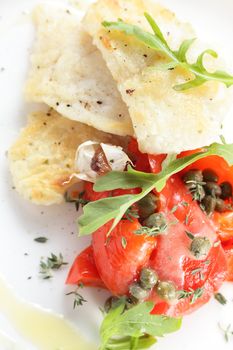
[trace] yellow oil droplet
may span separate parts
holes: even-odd
[[[72,324],[67,321],[61,316],[49,312],[29,303],[23,301],[16,297],[10,288],[6,284],[0,277],[0,312],[4,314],[9,320],[14,328],[26,339],[39,349],[44,350],[95,350],[98,348],[81,337],[80,335]]]

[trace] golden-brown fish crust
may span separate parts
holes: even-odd
[[[70,185],[66,183],[74,172],[74,164],[76,149],[82,143],[88,140],[98,141],[125,146],[127,139],[102,132],[86,125],[60,116],[57,112],[51,110],[48,112],[40,112],[34,113],[29,117],[28,124],[21,132],[18,139],[10,149],[8,154],[13,183],[20,195],[36,204],[49,205],[63,202],[65,192]]]
[[[90,36],[85,32],[80,24],[80,18],[75,12],[69,11],[65,8],[51,5],[40,5],[33,11],[33,16],[36,27],[36,37],[31,58],[31,66],[25,92],[27,100],[45,103],[56,110],[62,115],[70,119],[78,121],[94,127],[100,130],[124,136],[134,134],[131,120],[129,116],[128,110],[104,61],[101,54],[93,44]]]

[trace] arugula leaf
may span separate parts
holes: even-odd
[[[129,207],[144,197],[153,190],[156,189],[159,193],[164,188],[168,179],[173,175],[179,172],[196,161],[211,155],[217,155],[223,157],[229,165],[233,165],[233,144],[222,144],[214,143],[203,150],[199,152],[185,157],[172,160],[165,166],[163,168],[161,172],[157,174],[146,173],[134,170],[130,167],[124,172],[112,171],[103,176],[99,177],[93,189],[98,192],[105,191],[109,191],[120,188],[123,189],[142,188],[140,194],[130,194],[114,197],[110,197],[91,202],[84,206],[84,213],[78,220],[80,236],[91,234],[106,223],[113,219],[114,219],[113,223],[110,229],[109,233],[113,230],[122,218]]]
[[[186,55],[189,49],[195,40],[195,38],[186,40],[182,43],[178,51],[174,51],[170,48],[159,27],[152,17],[147,13],[144,14],[153,31],[153,34],[145,31],[138,26],[129,24],[119,20],[116,22],[103,22],[102,25],[110,30],[117,30],[125,33],[125,34],[133,36],[148,47],[164,54],[170,61],[168,64],[162,65],[162,69],[172,69],[179,66],[187,70],[193,74],[194,79],[182,84],[177,85],[173,87],[176,91],[182,91],[199,86],[210,80],[218,81],[223,83],[229,88],[233,83],[233,76],[226,72],[217,70],[213,73],[208,72],[204,66],[203,59],[206,54],[210,55],[216,59],[219,55],[214,51],[210,49],[203,51],[198,57],[196,62],[192,64],[187,61]]]
[[[137,350],[142,350],[150,348],[153,345],[157,342],[155,338],[149,335],[142,335],[144,336],[136,337],[138,338],[127,336],[129,337],[114,338],[110,339],[107,344],[103,349],[110,350]]]
[[[151,315],[150,313],[154,305],[152,302],[145,302],[125,311],[125,304],[123,303],[115,308],[110,310],[103,320],[100,330],[101,344],[100,350],[104,350],[111,349],[111,344],[115,342],[124,339],[124,337],[130,337],[135,338],[135,346],[139,340],[142,341],[145,334],[149,335],[153,337],[161,337],[168,333],[176,332],[181,326],[181,319],[171,318],[159,315]],[[138,347],[119,347],[118,350],[133,349],[141,349]],[[156,341],[155,339],[148,338],[151,340]]]

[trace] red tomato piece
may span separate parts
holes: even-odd
[[[93,255],[93,250],[92,246],[89,246],[89,247],[82,251],[76,258],[70,270],[66,280],[66,284],[77,285],[81,283],[86,286],[97,287],[105,288],[104,284],[101,279],[96,268],[96,267]]]
[[[96,231],[93,235],[92,246],[93,244],[94,257],[97,268],[102,280],[109,290],[115,295],[123,295],[128,294],[129,286],[138,276],[139,270],[148,264],[152,250],[155,248],[156,240],[154,237],[150,237],[143,235],[138,235],[134,234],[134,231],[138,230],[141,226],[138,220],[131,221],[127,220],[121,220],[115,229],[114,229],[109,237],[106,236],[113,222],[107,223]],[[125,247],[123,242],[122,239],[126,242]]]

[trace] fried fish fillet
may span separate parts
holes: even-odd
[[[124,100],[128,107],[141,152],[154,153],[177,153],[183,150],[192,149],[211,144],[221,132],[221,125],[224,117],[229,107],[231,92],[222,84],[214,81],[208,82],[201,86],[182,92],[173,90],[173,86],[194,78],[189,72],[179,67],[172,70],[155,69],[167,60],[165,56],[149,48],[134,37],[115,30],[110,31],[102,25],[102,21],[115,21],[119,18],[128,23],[137,25],[147,31],[152,31],[144,16],[145,11],[149,13],[159,25],[169,45],[173,50],[177,50],[184,40],[196,37],[190,25],[179,22],[173,13],[163,7],[148,0],[99,0],[90,7],[84,19],[84,27],[93,38],[93,42],[101,52]],[[189,51],[189,61],[197,57],[197,51],[194,49]],[[213,69],[212,59],[207,58],[206,63]]]
[[[26,97],[28,100],[45,103],[56,110],[62,115],[66,117],[86,124],[94,127],[97,129],[119,135],[133,135],[133,130],[131,120],[128,113],[128,109],[122,99],[114,81],[100,53],[92,43],[92,38],[81,28],[79,16],[75,13],[60,7],[41,5],[36,8],[33,14],[37,32],[33,53],[31,57],[31,68],[28,80],[26,86]]]
[[[61,116],[52,110],[47,113],[43,112],[34,113],[29,117],[28,124],[21,132],[19,137],[10,149],[8,153],[10,169],[15,187],[19,194],[37,204],[48,205],[62,202],[64,198],[64,194],[70,184],[67,184],[74,170],[75,154],[78,146],[82,143],[88,140],[98,141],[123,146],[125,145],[127,139],[102,132],[84,124],[70,120]]]

